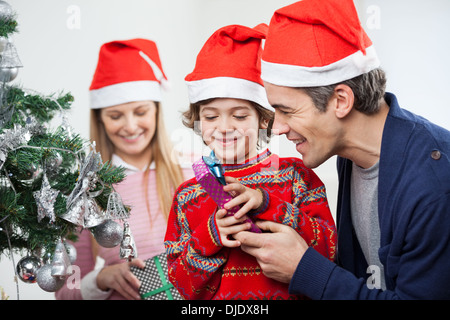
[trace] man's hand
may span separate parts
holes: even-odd
[[[251,228],[249,223],[242,223],[249,218],[245,215],[239,219],[232,215],[227,217],[227,212],[225,209],[221,209],[216,212],[215,217],[221,241],[223,246],[231,248],[238,247],[240,246],[240,242],[236,240],[231,238],[232,235]]]
[[[264,231],[270,231],[260,234],[244,231],[238,233],[232,236],[241,243],[241,249],[256,258],[262,269],[264,274],[268,277],[281,282],[289,283],[296,269],[298,264],[306,251],[308,246],[303,238],[292,228],[281,224],[269,221],[259,221],[255,224]]]

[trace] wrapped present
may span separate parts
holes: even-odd
[[[224,204],[228,202],[232,199],[233,196],[223,190],[223,186],[226,185],[223,168],[219,160],[215,156],[213,151],[210,156],[204,156],[197,161],[192,165],[197,181],[207,192],[210,196],[220,208],[223,208]],[[261,231],[250,218],[244,222],[250,222],[251,226],[250,231],[258,233],[261,233]],[[234,215],[239,210],[240,206],[236,206],[231,209],[227,209],[228,215]]]
[[[162,253],[149,259],[145,260],[145,268],[142,269],[134,266],[131,267],[131,270],[141,282],[141,285],[139,289],[139,293],[144,300],[182,300],[181,296],[177,290],[167,279],[168,270],[166,253]]]

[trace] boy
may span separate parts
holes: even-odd
[[[249,218],[276,221],[290,226],[306,239],[310,245],[326,257],[333,261],[335,250],[335,227],[327,202],[324,186],[312,170],[305,168],[301,160],[294,158],[280,158],[266,149],[258,154],[258,143],[270,136],[258,133],[270,130],[273,114],[267,101],[260,74],[261,41],[265,38],[264,24],[253,28],[235,25],[218,29],[208,40],[199,54],[194,71],[186,77],[191,105],[190,110],[184,113],[184,124],[194,129],[196,120],[200,122],[200,133],[204,142],[224,165],[226,181],[225,191],[236,196],[221,209],[199,184],[195,178],[183,183],[176,192],[169,217],[165,241],[166,250],[168,254],[169,279],[185,299],[296,299],[305,297],[288,294],[288,285],[268,278],[263,273],[255,258],[243,252],[239,247],[240,243],[232,238],[233,234],[248,229],[250,225],[244,221]],[[227,216],[226,210],[242,204],[241,209],[233,216]]]

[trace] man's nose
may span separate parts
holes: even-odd
[[[275,114],[275,116],[272,128],[272,132],[277,135],[279,135],[286,134],[288,131],[289,133],[289,127],[280,117]]]

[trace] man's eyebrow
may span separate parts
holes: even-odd
[[[294,110],[290,107],[286,106],[282,104],[274,104],[271,106],[275,109],[284,109],[282,110],[287,111]]]

